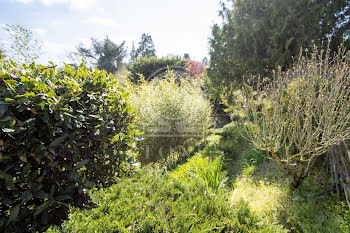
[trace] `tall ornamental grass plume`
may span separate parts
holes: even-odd
[[[138,124],[143,133],[143,140],[139,141],[138,145],[141,153],[141,160],[155,161],[158,158],[167,155],[173,151],[180,150],[182,151],[187,148],[189,140],[194,141],[203,138],[211,124],[211,106],[208,99],[206,99],[203,92],[198,84],[183,78],[176,77],[175,72],[169,71],[164,78],[159,79],[155,79],[149,82],[141,80],[138,85],[129,85],[130,99],[131,105],[136,109]]]
[[[350,81],[349,72],[350,52],[341,46],[336,54],[331,54],[329,49],[325,51],[314,48],[312,52],[305,56],[301,55],[292,68],[284,72],[280,70],[274,73],[272,80],[258,83],[257,85],[248,85],[245,89],[247,96],[245,110],[246,114],[256,127],[246,129],[248,138],[256,148],[270,152],[273,159],[280,163],[287,172],[293,176],[292,187],[297,188],[308,174],[318,157],[324,155],[333,147],[350,138]]]

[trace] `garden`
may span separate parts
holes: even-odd
[[[220,232],[350,232],[350,63],[348,19],[349,1],[337,5],[332,1],[320,1],[331,8],[320,8],[309,0],[307,8],[319,12],[318,17],[295,23],[295,19],[287,17],[277,0],[238,0],[223,4],[221,14],[225,20],[222,25],[213,25],[210,40],[210,62],[198,62],[185,57],[157,57],[149,35],[143,33],[139,48],[132,48],[130,63],[122,63],[123,45],[116,45],[107,37],[90,48],[77,47],[76,56],[86,57],[78,63],[46,66],[38,64],[31,60],[22,62],[4,55],[0,59],[0,232]],[[287,1],[288,9],[304,19],[307,15],[301,1]],[[315,31],[300,35],[300,23],[306,28],[311,20],[318,25]],[[271,19],[279,17],[285,19],[283,28],[271,26]],[[341,24],[333,18],[334,14],[330,9],[338,10],[338,19],[343,13],[346,20]],[[336,31],[331,39],[323,39],[331,31]],[[94,63],[87,59],[93,56],[97,58]],[[250,33],[241,28],[251,28]],[[113,60],[110,54],[118,54]]]

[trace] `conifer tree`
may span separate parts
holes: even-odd
[[[223,19],[222,25],[213,25],[212,30],[212,36],[209,41],[210,45],[210,66],[208,70],[209,79],[214,91],[213,96],[218,98],[218,92],[227,91],[238,87],[244,78],[253,75],[260,75],[264,77],[269,77],[272,71],[280,65],[284,70],[291,65],[294,57],[298,56],[301,48],[311,48],[314,44],[318,46],[327,46],[328,37],[332,38],[330,47],[335,50],[345,39],[345,44],[349,44],[349,0],[235,0],[230,0],[226,3],[222,3],[222,9],[220,13]]]
[[[156,52],[155,47],[153,43],[152,37],[150,35],[143,33],[137,49],[136,50],[133,42],[132,49],[130,55],[130,61],[132,62],[137,60],[141,57],[152,57],[156,56]]]

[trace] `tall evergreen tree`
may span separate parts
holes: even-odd
[[[130,55],[130,61],[132,62],[137,60],[141,57],[151,57],[156,56],[156,52],[155,47],[153,43],[152,37],[150,35],[143,33],[137,49],[135,49],[134,44],[133,42],[133,46]]]
[[[136,59],[136,51],[135,46],[133,41],[132,44],[132,48],[130,54],[130,62],[134,62]]]
[[[237,87],[245,76],[256,75],[269,76],[272,70],[278,67],[287,68],[293,61],[293,56],[298,56],[301,47],[310,48],[315,44],[320,46],[322,42],[327,43],[327,38],[332,37],[331,47],[335,49],[345,37],[345,43],[349,43],[349,0],[237,0],[231,0],[226,3],[222,3],[222,9],[220,13],[223,19],[223,25],[213,25],[210,41],[210,65],[208,73],[214,96],[218,95],[219,90],[230,90]]]
[[[344,43],[345,47],[349,49],[350,47],[350,0],[320,0],[316,2],[318,2],[322,8],[323,13],[322,18],[320,22],[320,26],[321,34],[322,35],[321,40],[325,41],[328,37],[331,38],[331,49],[335,51],[341,43]]]

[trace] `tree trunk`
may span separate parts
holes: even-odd
[[[337,169],[338,166],[337,165],[335,159],[334,151],[333,150],[329,153],[330,163],[331,174],[334,181],[334,185],[333,185],[336,191],[338,199],[342,198],[341,197],[340,189],[339,184],[339,173]]]
[[[350,210],[350,158],[349,160],[350,155],[349,151],[344,141],[343,145],[344,147],[343,151],[342,149],[339,145],[338,149],[339,149],[340,160],[342,164],[342,169],[341,173],[342,177],[341,181],[343,188],[345,196],[349,208]]]
[[[302,177],[294,176],[294,178],[291,184],[292,189],[297,189],[301,184],[305,177]]]
[[[332,150],[329,154],[330,158],[330,165],[331,175],[334,181],[334,184],[337,194],[339,201],[341,198],[341,192],[344,192],[346,201],[348,205],[348,206],[350,210],[350,151],[347,146],[345,142],[344,142],[342,146],[338,146],[333,149]]]

